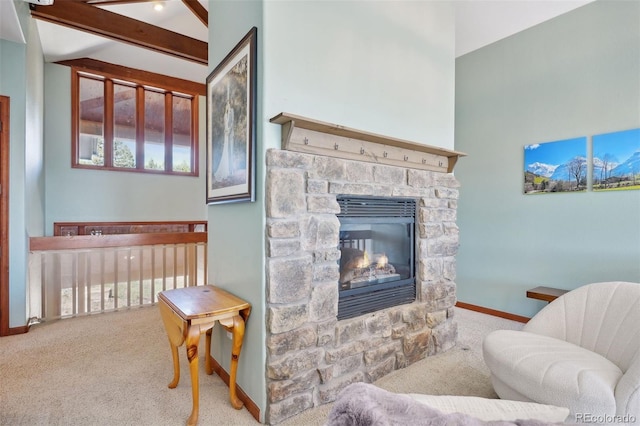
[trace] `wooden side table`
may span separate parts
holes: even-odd
[[[234,408],[238,409],[242,408],[243,404],[236,394],[236,377],[238,361],[242,346],[245,327],[245,323],[250,313],[251,305],[247,302],[226,291],[211,285],[204,285],[163,291],[159,293],[159,306],[162,318],[169,340],[173,358],[174,376],[168,388],[174,388],[178,385],[180,374],[178,354],[178,349],[186,340],[186,348],[192,386],[193,405],[191,414],[187,421],[187,425],[195,425],[198,419],[199,401],[198,358],[198,344],[202,333],[206,333],[205,366],[207,374],[213,374],[210,355],[211,337],[212,329],[217,321],[228,331],[232,333],[232,351],[229,386],[230,400]]]
[[[542,286],[527,290],[526,295],[529,298],[546,301],[550,303],[557,298],[568,292],[568,290],[554,288]]]

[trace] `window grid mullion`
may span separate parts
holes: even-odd
[[[172,144],[173,138],[173,96],[171,92],[167,92],[165,95],[165,171],[169,172],[173,172],[173,148]]]
[[[136,89],[136,157],[136,169],[144,170],[145,166],[144,150],[145,136],[145,89],[141,86],[137,86]]]
[[[104,142],[103,146],[104,154],[104,167],[109,168],[113,167],[114,130],[114,92],[113,81],[110,79],[105,79],[104,92]]]

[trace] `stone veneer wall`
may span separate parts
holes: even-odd
[[[397,369],[405,367],[425,357],[454,347],[457,337],[457,327],[452,317],[455,300],[455,256],[459,244],[456,214],[459,185],[453,175],[272,149],[267,151],[266,212],[266,261],[267,403],[266,421],[275,424],[312,407],[333,401],[344,387],[355,382],[372,382]],[[337,321],[339,264],[339,206],[336,200],[337,194],[413,197],[419,201],[416,229],[416,262],[417,298],[415,302],[344,320]]]

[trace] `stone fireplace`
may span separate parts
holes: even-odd
[[[458,247],[458,229],[456,225],[458,183],[446,166],[444,171],[423,170],[373,162],[341,158],[338,152],[331,156],[272,149],[266,154],[266,255],[267,285],[266,289],[267,403],[266,422],[276,424],[307,409],[333,401],[344,387],[355,382],[372,382],[397,369],[403,368],[427,356],[447,350],[455,345],[457,336],[456,324],[453,320],[453,308],[456,300],[455,257]],[[338,199],[344,195],[406,199],[415,200],[414,246],[415,300],[338,321],[340,281],[340,206]],[[341,136],[326,134],[321,130],[322,135],[343,144]],[[283,128],[283,139],[291,136],[291,129]]]

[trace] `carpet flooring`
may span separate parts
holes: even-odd
[[[183,425],[191,411],[191,390],[188,365],[183,346],[180,350],[181,374],[180,383],[176,389],[168,389],[173,373],[169,347],[157,306],[69,319],[33,326],[27,334],[0,338],[0,425],[154,425]],[[495,397],[482,359],[480,347],[483,337],[492,330],[501,328],[518,329],[523,324],[456,308],[459,336],[457,346],[444,353],[430,357],[380,379],[375,384],[393,392],[464,395]],[[246,409],[234,410],[228,402],[228,388],[218,376],[204,374],[204,361],[201,356],[199,425],[254,425],[258,424]],[[332,404],[326,404],[285,420],[284,425],[322,425]]]

